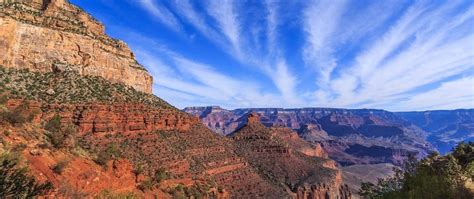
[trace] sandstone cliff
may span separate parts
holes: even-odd
[[[108,37],[104,31],[104,26],[79,8],[70,4],[65,0],[1,0],[0,5],[0,59],[0,65],[21,69],[25,68],[35,71],[45,72],[57,70],[73,70],[82,75],[100,76],[112,82],[123,83],[143,92],[152,93],[152,78],[146,70],[135,59],[133,54],[124,42]]]

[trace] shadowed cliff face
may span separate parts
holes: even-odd
[[[388,163],[399,164],[407,155],[414,154],[419,156],[423,156],[434,150],[426,140],[427,133],[418,127],[402,119],[393,113],[381,110],[374,110],[364,109],[356,110],[321,108],[286,109],[270,108],[264,108],[227,110],[217,107],[193,107],[184,109],[184,111],[201,118],[201,122],[216,132],[224,134],[228,134],[245,124],[244,118],[247,113],[252,111],[261,115],[260,122],[267,127],[287,127],[296,131],[301,138],[313,143],[320,143],[323,148],[327,151],[330,157],[343,165],[382,163]]]
[[[0,56],[0,65],[20,69],[26,69],[43,72],[73,70],[82,75],[100,76],[112,82],[118,82],[131,86],[140,91],[151,93],[152,89],[152,78],[142,65],[137,63],[133,54],[124,42],[106,36],[104,26],[82,10],[64,0],[2,0],[0,4]]]

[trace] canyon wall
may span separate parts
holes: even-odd
[[[100,76],[112,82],[125,84],[131,86],[137,90],[148,93],[152,93],[152,76],[135,59],[133,54],[124,42],[108,37],[105,33],[104,26],[78,7],[70,4],[65,0],[1,0],[0,5],[0,59],[0,65],[16,68],[42,72],[70,70],[76,71],[82,75]]]

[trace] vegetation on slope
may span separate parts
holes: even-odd
[[[140,103],[159,108],[175,108],[163,100],[153,95],[137,91],[133,88],[119,83],[112,83],[100,77],[90,76],[80,76],[77,72],[73,71],[51,72],[47,73],[31,72],[27,70],[19,70],[7,68],[0,66],[0,93],[7,92],[10,98],[21,98],[29,100],[34,100],[50,104],[55,103],[65,104],[94,102],[115,103],[125,102]]]
[[[399,169],[395,170],[395,175],[391,177],[383,179],[379,179],[377,184],[369,183],[363,183],[359,193],[364,197],[369,198],[401,198],[405,199],[426,198],[473,198],[472,181],[474,177],[474,142],[461,143],[449,154],[444,156],[434,153],[418,162],[415,158],[410,158],[404,165],[403,169]],[[471,190],[467,187],[471,185]]]
[[[18,155],[14,155],[7,152],[0,155],[0,196],[7,198],[30,198],[41,195],[46,194],[52,187],[50,183],[39,183],[32,177],[26,174],[28,171],[26,167],[20,166],[20,160],[18,159]]]

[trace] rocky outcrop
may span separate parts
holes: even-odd
[[[342,184],[342,178],[340,170],[338,170],[334,161],[329,159],[323,150],[319,146],[314,147],[300,138],[288,128],[267,128],[261,124],[258,114],[252,113],[248,113],[246,124],[229,136],[236,142],[237,149],[237,153],[246,159],[252,167],[257,168],[258,173],[279,190],[285,190],[279,198],[283,197],[303,199],[311,198],[318,199],[334,199],[338,198],[343,199],[353,197],[347,186]]]
[[[21,69],[26,69],[43,72],[73,70],[82,75],[100,76],[114,83],[123,83],[143,92],[152,93],[152,78],[145,68],[139,64],[126,44],[121,41],[110,38],[105,34],[104,26],[79,8],[70,4],[65,0],[1,0],[0,5],[0,59],[0,65]]]

